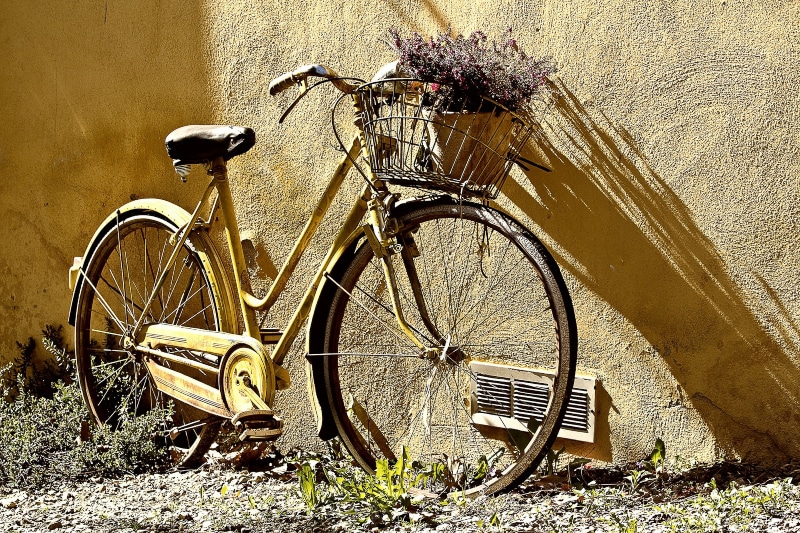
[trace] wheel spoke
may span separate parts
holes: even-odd
[[[361,463],[368,466],[383,457],[399,456],[404,445],[424,461],[442,461],[449,465],[449,480],[468,494],[506,490],[520,481],[520,474],[534,469],[549,436],[529,429],[516,436],[520,422],[494,415],[485,405],[511,404],[513,387],[513,369],[550,369],[570,376],[575,362],[574,338],[562,349],[561,332],[574,336],[574,323],[564,284],[540,243],[501,214],[473,203],[460,206],[443,205],[410,212],[401,222],[406,240],[413,238],[419,252],[412,257],[428,318],[418,311],[412,285],[413,272],[397,280],[402,308],[409,324],[423,331],[436,331],[439,342],[421,336],[430,346],[418,362],[408,357],[396,357],[407,351],[396,330],[378,320],[376,313],[395,318],[388,306],[380,261],[366,244],[359,248],[346,268],[331,270],[342,272],[340,296],[335,296],[320,352],[341,355],[324,358],[328,391],[343,400],[332,404],[335,411],[352,395],[366,411],[361,418],[334,413],[345,444]],[[550,393],[547,406],[536,406],[536,417],[561,416],[565,403]],[[507,388],[493,386],[500,379],[509,379]],[[492,469],[475,478],[481,464]],[[452,485],[438,485],[436,490],[455,491]],[[471,362],[486,362],[477,371]],[[560,306],[553,305],[553,298],[560,298]],[[359,292],[358,298],[343,295]]]
[[[118,426],[133,417],[154,409],[163,409],[172,404],[173,430],[168,440],[171,446],[181,451],[180,463],[189,466],[199,463],[218,430],[220,419],[208,420],[208,414],[178,400],[166,396],[157,389],[140,355],[125,348],[124,338],[130,333],[126,328],[142,316],[144,303],[149,299],[173,249],[169,242],[178,224],[168,224],[156,216],[143,214],[118,218],[118,223],[99,240],[85,276],[89,288],[81,300],[76,317],[76,355],[81,382],[92,416],[99,422]],[[218,330],[217,298],[211,282],[212,271],[199,259],[192,235],[179,251],[176,265],[166,276],[164,285],[153,295],[153,303],[146,316],[147,321],[155,322],[166,317],[172,322],[194,328]],[[216,387],[216,375],[188,368],[186,376],[208,385]],[[174,350],[165,345],[164,350],[194,360],[203,358],[190,350]],[[102,284],[103,294],[98,289],[97,284]],[[113,294],[110,302],[105,299]]]

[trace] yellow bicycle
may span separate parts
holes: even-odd
[[[115,425],[133,415],[172,404],[171,426],[162,431],[180,465],[198,465],[225,420],[230,420],[243,440],[272,440],[281,434],[283,422],[272,408],[276,392],[290,386],[289,374],[282,366],[291,345],[307,321],[307,376],[320,438],[337,437],[365,470],[374,471],[379,460],[398,460],[406,447],[423,463],[436,465],[427,488],[435,493],[486,494],[510,489],[532,472],[551,448],[565,413],[575,371],[577,335],[570,297],[555,261],[532,232],[498,208],[490,207],[513,163],[531,164],[518,154],[533,129],[528,120],[484,98],[477,110],[440,86],[383,74],[373,82],[342,78],[326,67],[312,64],[281,76],[270,84],[271,95],[300,85],[300,98],[317,85],[330,82],[343,93],[337,104],[351,102],[358,131],[345,154],[287,259],[263,298],[251,293],[228,181],[227,161],[247,151],[256,141],[252,129],[228,126],[186,126],[167,137],[167,149],[182,177],[193,164],[205,164],[211,180],[192,214],[159,198],[135,200],[117,209],[101,225],[69,276],[74,290],[69,322],[74,325],[78,376],[85,400],[97,423]],[[260,327],[284,288],[347,175],[361,176],[364,182],[329,249],[285,328]],[[230,280],[208,232],[218,219],[225,227],[234,279]],[[396,184],[415,192],[405,200],[389,189]]]

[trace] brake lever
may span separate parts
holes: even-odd
[[[317,82],[310,86],[307,85],[307,80],[303,80],[299,83],[302,87],[302,91],[292,103],[287,108],[279,119],[278,123],[282,124],[287,116],[294,108],[302,98],[315,88],[325,83],[331,83],[337,80],[353,80],[363,84],[363,81],[356,78],[332,78],[330,79],[324,79]]]

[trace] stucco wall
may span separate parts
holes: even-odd
[[[75,256],[80,256],[98,224],[119,205],[134,197],[162,196],[185,206],[189,187],[179,188],[169,160],[164,156],[163,138],[171,129],[190,121],[211,121],[214,115],[209,99],[203,48],[204,21],[199,7],[179,6],[153,0],[140,2],[5,2],[0,8],[0,28],[3,76],[0,91],[3,120],[0,126],[0,161],[5,175],[0,182],[0,218],[6,228],[2,236],[0,258],[0,345],[1,361],[15,355],[14,341],[37,335],[45,324],[65,324],[69,301],[65,272]]]
[[[104,216],[132,196],[160,196],[189,207],[204,179],[200,171],[180,185],[163,150],[163,136],[182,123],[237,123],[255,127],[259,138],[256,147],[230,165],[238,214],[254,245],[252,271],[271,276],[284,258],[338,157],[328,132],[328,93],[311,94],[281,127],[276,122],[289,97],[269,98],[266,88],[270,78],[307,62],[325,63],[345,74],[367,77],[393,55],[378,40],[390,25],[428,33],[449,26],[462,33],[480,28],[496,34],[511,25],[526,50],[553,56],[561,68],[556,82],[562,97],[544,118],[541,137],[529,152],[554,170],[514,174],[500,203],[540,234],[561,263],[574,298],[580,336],[579,371],[597,376],[603,384],[598,443],[582,453],[618,461],[640,458],[662,436],[669,455],[707,460],[726,455],[771,460],[800,457],[800,388],[797,277],[799,198],[798,53],[800,5],[790,2],[539,2],[455,1],[195,2],[180,6],[161,2],[88,1],[69,3],[45,1],[0,6],[2,60],[0,158],[5,175],[0,184],[0,219],[8,225],[1,237],[0,359],[14,355],[14,341],[36,334],[46,323],[65,324],[69,297],[65,271]],[[299,343],[289,366],[296,386],[279,395],[278,405],[288,416],[285,444],[308,442],[312,432]],[[322,252],[323,235],[302,265],[305,273]],[[276,322],[285,315],[299,282],[276,308]]]

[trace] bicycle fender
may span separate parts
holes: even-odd
[[[91,239],[80,261],[72,267],[79,269],[73,291],[68,319],[68,323],[74,327],[78,303],[83,285],[83,273],[91,262],[99,244],[108,232],[114,227],[118,220],[123,220],[132,215],[142,213],[151,213],[168,221],[179,227],[188,222],[191,215],[182,208],[170,202],[159,199],[139,199],[123,205],[107,217],[100,225]],[[203,262],[208,260],[201,254]]]
[[[338,435],[330,405],[331,399],[329,393],[324,385],[323,362],[321,358],[310,358],[306,357],[307,390],[312,409],[317,426],[317,433],[320,439],[328,440]],[[321,353],[324,333],[328,315],[336,286],[330,279],[324,278],[315,296],[309,316],[306,339],[306,354]],[[339,277],[344,267],[348,264],[364,234],[363,230],[359,228],[338,251],[331,261],[331,266],[327,271],[334,277]]]

